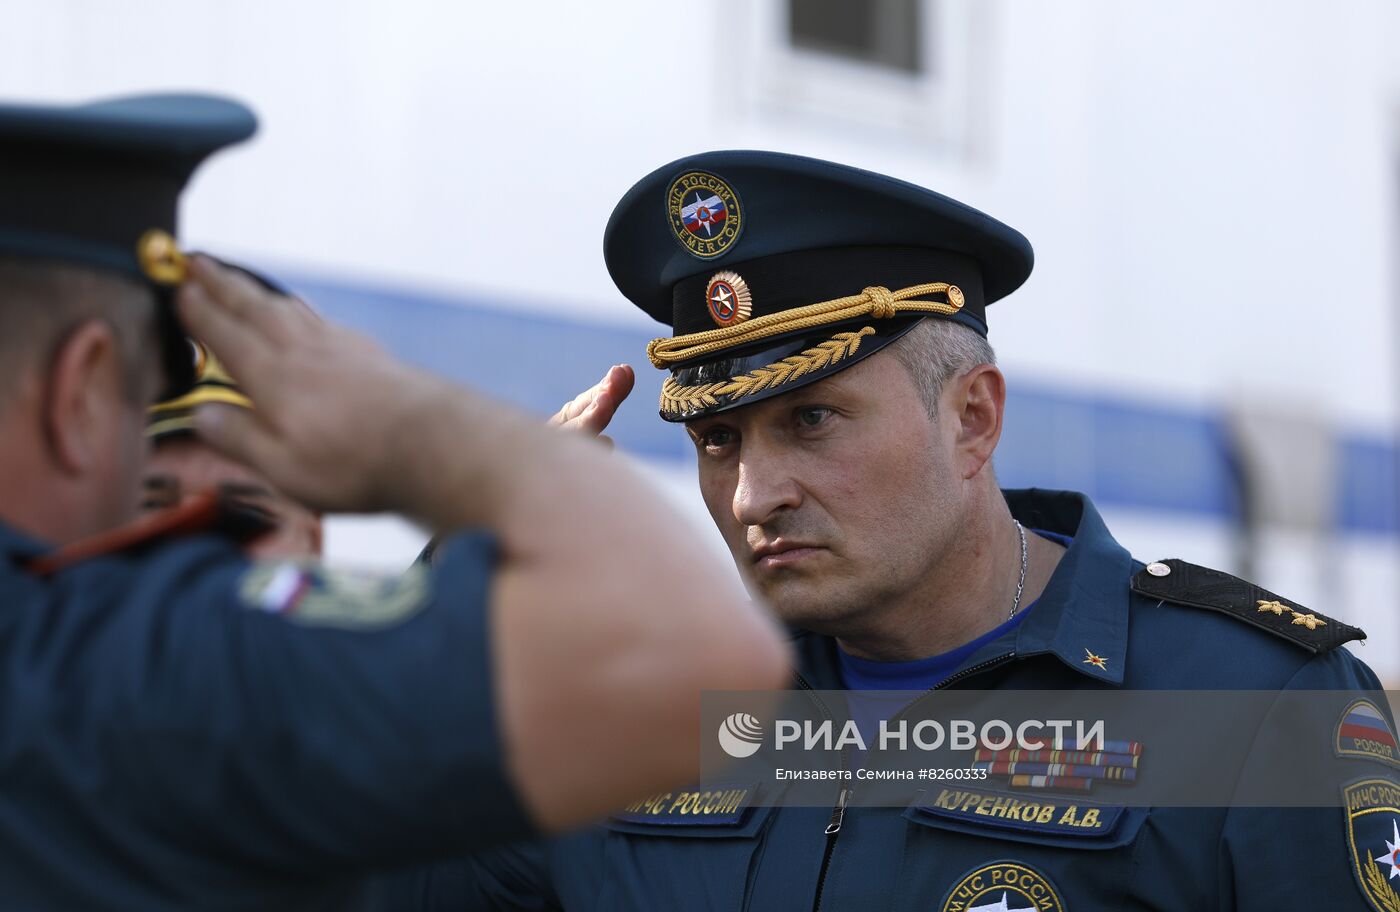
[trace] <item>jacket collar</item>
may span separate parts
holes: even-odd
[[[1094,679],[1120,685],[1124,679],[1130,595],[1129,581],[1133,568],[1133,557],[1114,540],[1099,514],[1087,497],[1078,493],[1025,489],[1003,491],[1014,517],[1025,526],[1074,537],[1031,614],[1015,631],[1015,652],[1021,656],[1052,653],[1074,670]]]
[[[1013,516],[1028,528],[1059,533],[1073,538],[1031,614],[1011,632],[985,645],[966,659],[961,668],[968,668],[1013,651],[1019,658],[1050,653],[1072,669],[1092,679],[1121,685],[1125,670],[1130,592],[1128,582],[1133,570],[1133,557],[1115,541],[1089,499],[1079,493],[1029,489],[1003,491]],[[800,673],[813,689],[841,689],[834,638],[797,630],[794,640]]]

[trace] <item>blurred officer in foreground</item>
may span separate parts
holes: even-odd
[[[1364,633],[1225,574],[1174,560],[1143,565],[1116,543],[1088,498],[1071,492],[998,489],[991,462],[1002,428],[1005,382],[988,344],[986,306],[1015,291],[1031,273],[1032,248],[1018,232],[949,198],[893,179],[821,161],[770,153],[717,152],[675,161],[644,178],[619,203],[608,226],[604,251],[613,278],[626,297],[676,333],[649,345],[650,361],[670,372],[661,392],[661,418],[684,426],[697,451],[700,492],[742,572],[796,632],[797,687],[812,690],[1380,690],[1373,673],[1340,645]],[[1243,910],[1400,909],[1386,875],[1397,877],[1400,784],[1392,723],[1374,705],[1357,703],[1336,729],[1315,733],[1322,749],[1335,734],[1357,776],[1385,783],[1357,793],[1347,809],[1111,807],[1089,801],[1059,766],[1104,763],[1131,770],[1153,745],[1123,745],[1093,757],[1041,756],[1011,782],[958,781],[952,806],[935,805],[936,784],[903,807],[848,807],[861,782],[832,782],[830,807],[764,807],[747,788],[742,806],[677,801],[698,789],[633,804],[599,825],[543,846],[505,850],[432,870],[399,907],[601,910],[710,909],[793,910]],[[600,431],[631,379],[615,369],[555,418],[563,426]],[[1037,801],[1034,820],[993,812]],[[1349,727],[1370,731],[1373,741],[1343,738]]]
[[[150,512],[175,507],[190,497],[209,491],[235,504],[246,513],[266,518],[267,529],[251,537],[244,551],[254,558],[316,558],[322,553],[322,516],[280,493],[257,470],[226,456],[202,440],[195,430],[195,412],[201,405],[220,404],[251,410],[254,405],[212,352],[200,342],[189,340],[195,360],[195,385],[182,395],[151,406],[146,434],[153,445],[142,483],[142,509]],[[281,291],[263,276],[247,273],[266,288]]]
[[[0,881],[5,909],[355,908],[365,876],[584,821],[645,791],[695,773],[699,689],[777,686],[785,661],[780,637],[638,477],[594,443],[566,437],[392,359],[364,338],[315,318],[235,271],[179,253],[173,236],[179,191],[203,157],[254,132],[251,112],[213,97],[159,96],[74,107],[0,106],[0,605],[0,718]],[[179,532],[246,528],[216,499],[201,499],[124,526],[138,515],[148,405],[190,385],[189,333],[215,349],[259,408],[203,407],[194,417],[201,439],[258,470],[279,491],[318,510],[397,510],[448,536],[434,567],[391,579],[346,578],[302,562],[251,563],[228,536]]]

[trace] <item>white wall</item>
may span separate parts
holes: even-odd
[[[205,168],[185,202],[185,236],[194,244],[320,274],[498,296],[504,304],[647,325],[610,285],[599,254],[602,230],[614,201],[643,173],[682,154],[715,147],[767,147],[832,158],[893,174],[959,197],[1021,228],[1037,246],[1037,270],[1025,289],[991,309],[992,339],[1013,376],[1193,408],[1251,399],[1331,417],[1341,427],[1392,436],[1397,418],[1396,214],[1400,204],[1400,6],[1377,0],[1323,6],[1303,0],[1055,0],[939,0],[933,31],[945,81],[934,104],[901,127],[883,92],[822,115],[774,80],[773,1],[464,4],[373,0],[178,0],[1,0],[0,95],[15,99],[78,99],[164,87],[223,91],[251,102],[264,120],[260,138]],[[1400,678],[1400,627],[1393,604],[1397,572],[1394,540],[1337,540],[1333,559],[1275,543],[1263,566],[1275,578],[1324,579],[1317,562],[1338,570],[1338,584],[1311,591],[1375,629],[1365,656],[1385,674]],[[1224,548],[1219,524],[1123,514],[1123,538],[1146,558],[1173,552],[1207,561]],[[330,532],[338,556],[396,558],[417,548],[413,531],[347,522]],[[671,467],[667,484],[701,517],[692,493]],[[838,66],[817,76],[850,84]]]
[[[1400,165],[1400,7],[1377,0],[1321,7],[1303,0],[1153,3],[1142,0],[941,0],[966,64],[951,76],[975,102],[977,149],[967,155],[852,119],[802,117],[754,100],[752,80],[773,50],[754,37],[768,0],[685,4],[619,0],[603,3],[463,4],[417,0],[243,0],[239,2],[53,0],[38,5],[7,0],[0,40],[0,94],[17,98],[78,99],[132,90],[179,86],[225,91],[250,101],[264,119],[260,139],[207,168],[186,203],[187,237],[199,243],[341,275],[365,275],[451,289],[500,290],[522,306],[587,311],[604,320],[643,320],[610,286],[599,255],[601,232],[613,202],[640,175],[674,157],[706,147],[771,147],[833,158],[895,174],[966,199],[1023,230],[1038,248],[1037,271],[1023,291],[992,309],[993,338],[1008,365],[1091,388],[1108,385],[1171,401],[1207,402],[1241,390],[1315,406],[1352,424],[1390,430],[1396,409],[1393,251]]]

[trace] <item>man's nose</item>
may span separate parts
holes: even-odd
[[[786,461],[770,447],[745,441],[740,451],[738,478],[733,499],[733,513],[737,521],[743,526],[759,526],[771,521],[774,515],[786,509],[795,509],[801,504],[802,492]]]

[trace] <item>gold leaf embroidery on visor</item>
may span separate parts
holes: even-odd
[[[856,353],[864,337],[875,332],[874,327],[866,326],[859,330],[837,333],[832,338],[802,352],[726,380],[708,384],[681,386],[672,378],[667,378],[662,387],[660,407],[663,414],[678,415],[720,405],[720,397],[725,397],[731,402],[792,381],[812,372],[836,363]]]

